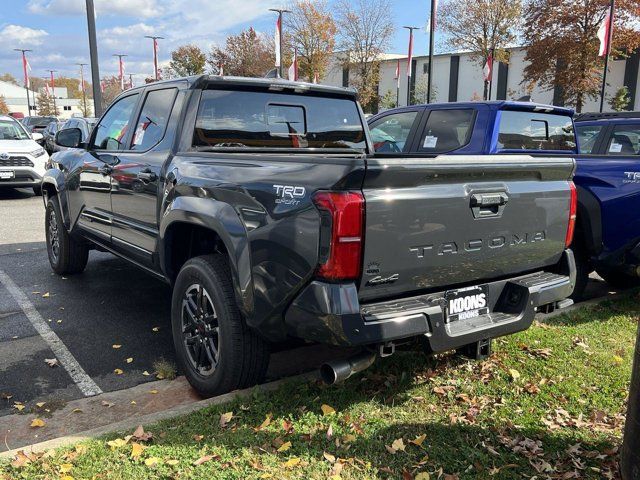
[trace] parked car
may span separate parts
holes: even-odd
[[[57,132],[64,124],[63,122],[54,121],[49,124],[42,133],[44,138],[44,147],[49,155],[50,155],[57,151],[55,143],[55,135]]]
[[[49,158],[46,151],[35,141],[43,136],[39,133],[30,134],[19,121],[9,116],[0,115],[0,188],[31,187],[36,195],[41,195],[41,180],[46,170],[45,166]]]
[[[578,190],[578,221],[574,245],[578,275],[575,296],[582,295],[589,274],[594,270],[612,286],[618,288],[640,285],[640,112],[614,112],[610,113],[585,113],[575,118],[580,154],[577,158],[577,170],[575,180]]]
[[[22,121],[22,123],[25,127],[29,133],[38,133],[43,134],[44,131],[50,123],[57,120],[57,118],[48,116],[31,116],[29,117],[25,117]],[[37,142],[41,145],[44,145],[44,137]]]
[[[329,362],[320,370],[328,383],[341,380],[371,364],[376,357],[391,355],[399,344],[421,344],[430,353],[457,349],[477,359],[490,354],[491,339],[529,328],[537,308],[563,307],[574,286],[575,266],[569,244],[573,230],[575,198],[571,177],[575,166],[571,150],[493,153],[484,144],[497,133],[493,120],[501,114],[520,127],[505,135],[527,137],[533,119],[566,127],[557,144],[575,143],[570,110],[554,109],[533,115],[533,105],[506,104],[466,107],[474,121],[457,124],[461,136],[469,138],[468,156],[438,156],[432,152],[376,154],[353,90],[281,80],[199,76],[150,84],[122,92],[100,119],[86,145],[78,128],[60,130],[55,141],[71,150],[57,153],[44,181],[47,247],[51,268],[61,276],[84,271],[91,247],[113,252],[173,286],[171,317],[174,343],[180,368],[200,394],[212,395],[251,385],[264,379],[269,359],[269,344],[293,337],[313,342],[362,347],[363,352],[346,361]],[[424,132],[423,110],[412,115],[415,127],[403,116],[390,123],[408,127],[416,139]]]

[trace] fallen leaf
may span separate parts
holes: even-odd
[[[272,414],[270,413],[266,415],[265,419],[260,426],[259,426],[253,429],[256,431],[258,431],[262,430],[267,427],[271,424]]]
[[[114,371],[115,374],[118,375],[122,375],[124,373],[122,369],[116,368]]]
[[[115,349],[119,349],[123,346],[119,344],[115,344],[111,346],[113,347],[111,348]]]
[[[175,459],[168,459],[170,460],[166,460],[165,462],[167,465],[174,466],[179,464],[179,460]]]
[[[328,405],[324,404],[321,407],[324,417],[325,416],[331,415],[336,413],[335,409]]]
[[[194,440],[198,442],[200,442],[204,437],[204,435],[197,435],[197,434],[193,436]]]
[[[116,404],[114,403],[105,401],[104,399],[101,403],[102,405],[107,407],[110,408]]]
[[[153,327],[152,330],[153,332],[157,332],[159,331],[159,327]]]
[[[400,438],[393,441],[391,446],[394,450],[399,451],[404,451],[405,449],[406,448],[402,438]]]
[[[330,454],[326,452],[324,452],[323,455],[326,460],[333,464],[336,460],[335,456]]]
[[[142,425],[139,425],[136,429],[132,435],[132,439],[133,438],[139,441],[144,442],[149,441],[153,436],[154,435],[150,432],[145,432],[145,431]]]
[[[292,457],[283,464],[284,467],[287,468],[292,468],[300,464],[301,460],[300,458],[296,457]]]
[[[145,447],[142,445],[138,443],[132,443],[131,458],[137,459],[143,452]]]
[[[509,369],[509,373],[513,381],[516,381],[520,379],[521,377],[520,373],[517,370],[513,369]]]
[[[430,474],[427,472],[419,472],[414,478],[414,480],[430,480]]]
[[[621,356],[617,355],[613,355],[612,359],[613,357],[614,362],[619,364],[623,363],[624,360]]]
[[[145,459],[144,464],[145,462],[145,465],[150,467],[161,463],[162,461],[160,458],[156,457],[152,457]]]
[[[45,364],[46,362],[48,366],[52,368],[58,366],[58,360],[55,358],[51,359],[45,359]]]
[[[50,292],[47,292],[43,294],[42,297],[45,298],[49,298],[50,296]]]
[[[153,389],[148,392],[151,394],[158,394],[158,390],[154,389]]]
[[[24,410],[25,406],[22,404],[17,403],[13,405],[13,409],[14,408],[19,411],[20,411]]]
[[[21,468],[32,462],[36,459],[32,454],[28,455],[22,450],[18,451],[10,465],[14,468]]]
[[[277,449],[277,452],[284,452],[290,449],[292,445],[293,444],[289,441],[288,441],[284,443]]]
[[[411,443],[417,446],[422,446],[422,444],[426,438],[426,434],[422,434],[414,439],[415,440],[409,440],[409,443]]]
[[[82,413],[82,410],[80,408],[76,408],[72,410],[72,413]]]
[[[131,357],[130,357],[126,359],[126,363],[130,364],[131,363],[133,362],[133,358]]]
[[[233,412],[227,412],[222,414],[221,414],[219,422],[221,428],[226,428],[228,424],[231,420],[233,417]]]
[[[342,442],[346,444],[353,442],[356,440],[356,436],[352,434],[345,434],[342,438]]]
[[[150,376],[150,373],[149,372],[145,370],[145,371],[142,372],[142,375],[146,376]]]
[[[47,402],[37,402],[36,405],[38,408],[42,408],[46,403]]]
[[[73,468],[73,465],[69,463],[64,463],[59,466],[59,472],[63,474],[66,473],[70,472]]]
[[[205,455],[193,462],[194,467],[195,466],[197,466],[209,461],[215,458],[215,456],[213,455]]]
[[[36,428],[45,426],[45,422],[41,419],[37,418],[31,422],[30,427]]]
[[[113,450],[117,450],[115,449],[121,448],[127,444],[127,441],[121,438],[118,438],[107,442],[107,445]]]

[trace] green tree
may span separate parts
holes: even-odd
[[[576,2],[572,0],[529,0],[524,13],[525,24],[523,39],[527,45],[526,56],[527,65],[524,71],[524,82],[534,82],[551,91],[557,87],[562,93],[563,103],[574,107],[580,113],[587,99],[595,99],[599,96],[602,80],[603,60],[598,56],[599,42],[597,34],[600,25],[607,13],[610,4],[609,0],[587,0]],[[616,5],[613,30],[612,54],[620,56],[630,53],[640,46],[640,33],[637,20],[640,16],[640,2],[636,0],[617,0]]]
[[[380,98],[379,105],[380,109],[385,110],[391,109],[397,107],[397,93],[391,90],[387,90],[387,92]]]
[[[53,116],[57,117],[59,114],[57,107],[54,102],[53,96],[46,93],[46,91],[42,91],[38,94],[37,98],[38,114],[42,116]]]
[[[6,103],[4,96],[0,96],[0,114],[1,114],[5,115],[9,113],[9,109]]]
[[[212,72],[218,73],[221,65],[225,75],[248,77],[263,77],[274,65],[273,50],[265,37],[259,34],[251,27],[249,29],[242,31],[238,34],[227,37],[224,50],[218,47],[213,47],[208,57],[207,62]]]
[[[614,96],[610,98],[609,103],[610,107],[615,111],[623,111],[628,109],[630,102],[630,97],[629,90],[627,86],[623,86],[617,90]]]
[[[194,45],[184,45],[171,52],[170,68],[174,72],[176,76],[180,77],[201,74],[205,72],[206,56],[198,46]]]

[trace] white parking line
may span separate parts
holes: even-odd
[[[27,297],[4,271],[0,269],[0,281],[16,301],[35,329],[53,352],[59,363],[69,374],[72,379],[85,396],[92,396],[104,393],[84,370],[75,358],[56,334],[49,326]]]

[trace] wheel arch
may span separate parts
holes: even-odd
[[[65,188],[64,175],[62,171],[55,169],[51,169],[46,171],[43,177],[41,186],[42,188],[42,195],[45,208],[49,199],[52,199],[57,202],[63,217],[62,219],[66,229],[69,230],[71,225],[66,195],[63,194]]]
[[[583,245],[591,256],[597,256],[602,250],[602,221],[600,204],[597,198],[589,191],[581,186],[577,186],[578,196],[578,205],[576,225],[576,236],[574,240],[581,241]]]
[[[173,283],[181,267],[189,258],[216,252],[227,256],[231,273],[233,285],[239,308],[246,317],[251,316],[253,311],[253,286],[249,246],[246,231],[237,214],[230,205],[213,199],[190,197],[177,197],[165,211],[160,224],[159,251],[159,262],[166,278]]]

